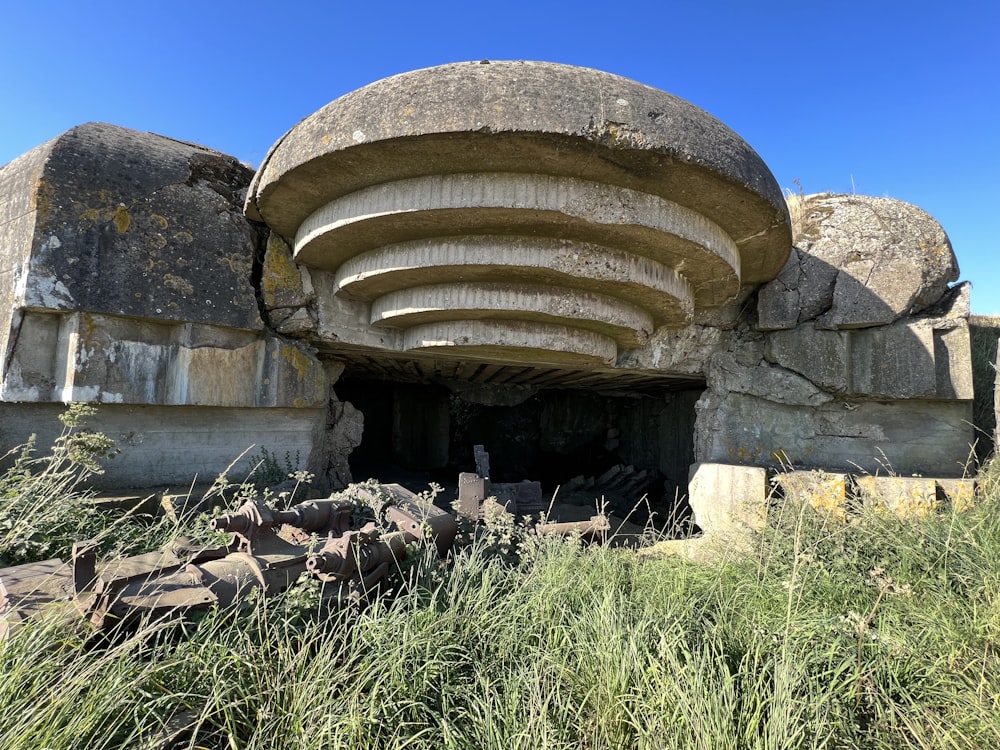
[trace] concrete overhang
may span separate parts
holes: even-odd
[[[668,93],[601,71],[549,63],[484,61],[441,66],[391,77],[343,96],[299,123],[272,147],[253,180],[246,203],[247,216],[264,222],[288,243],[299,265],[334,278],[332,293],[360,312],[387,352],[506,364],[614,369],[621,353],[641,347],[656,329],[689,326],[697,310],[717,307],[738,296],[742,288],[772,279],[785,264],[791,245],[788,211],[781,191],[764,162],[738,135],[711,115]]]

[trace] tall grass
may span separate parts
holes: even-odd
[[[969,320],[970,345],[974,396],[973,405],[973,424],[977,432],[976,457],[982,464],[993,451],[996,427],[995,385],[997,378],[996,365],[997,361],[998,343],[1000,339],[1000,316],[972,315]]]
[[[83,633],[41,622],[22,629],[0,651],[0,748],[184,747],[189,748],[728,748],[1000,748],[1000,497],[999,468],[983,477],[984,492],[973,508],[908,522],[874,515],[844,526],[805,508],[785,506],[756,540],[753,554],[711,564],[641,557],[632,550],[582,546],[578,541],[527,536],[481,538],[458,550],[448,566],[423,552],[397,574],[402,593],[364,611],[322,612],[309,585],[279,600],[249,602],[240,609],[210,613],[183,631],[151,628],[103,650],[85,649]],[[167,743],[170,727],[188,728]]]

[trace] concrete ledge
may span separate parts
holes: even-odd
[[[611,364],[615,360],[617,349],[614,340],[593,332],[576,330],[563,326],[515,321],[494,321],[479,320],[419,325],[405,331],[403,335],[403,349],[423,351],[437,350],[474,359],[502,362],[513,361],[559,365],[568,364]]]
[[[7,401],[52,402],[77,402],[158,405],[197,405],[231,407],[321,407],[327,403],[329,385],[321,363],[312,354],[269,334],[200,324],[164,322],[84,313],[60,314],[30,310],[24,313],[18,336],[9,356],[7,375],[0,383],[0,399]]]
[[[226,408],[195,406],[138,406],[103,404],[87,421],[86,428],[105,433],[121,452],[114,458],[103,462],[105,472],[91,479],[90,484],[101,489],[155,487],[159,490],[186,490],[194,482],[211,482],[224,472],[237,481],[242,480],[253,467],[262,447],[277,456],[289,455],[302,468],[323,477],[322,436],[326,426],[328,407],[311,408]],[[43,455],[63,427],[57,417],[66,409],[61,403],[0,403],[0,456],[22,443],[32,434],[37,435],[37,455]]]
[[[549,235],[623,248],[673,268],[681,268],[695,290],[698,304],[719,305],[736,294],[740,284],[740,256],[734,241],[708,218],[660,197],[628,189],[571,178],[544,175],[495,173],[485,174],[436,175],[376,185],[331,201],[308,217],[297,230],[294,247],[296,261],[307,266],[333,271],[354,255],[374,247],[411,240],[457,234],[508,234]]]
[[[442,284],[416,287],[391,293],[375,300],[371,306],[371,321],[374,326],[380,324],[404,328],[423,323],[491,318],[558,324],[596,332],[613,338],[626,349],[642,345],[654,328],[651,315],[624,301],[596,293],[531,285],[493,284]]]
[[[588,291],[625,299],[650,313],[656,325],[680,326],[690,322],[694,301],[690,284],[675,272],[656,261],[598,245],[540,238],[467,237],[459,239],[435,239],[389,245],[353,258],[342,265],[336,275],[337,292],[350,298],[368,300],[401,289],[435,283],[469,283],[492,282],[535,284]]]

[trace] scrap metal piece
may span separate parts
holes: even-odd
[[[610,520],[603,514],[593,515],[589,520],[573,522],[556,522],[539,524],[534,527],[535,531],[541,534],[570,535],[578,534],[587,538],[601,538],[611,530]]]
[[[77,617],[78,613],[71,598],[73,582],[71,567],[59,559],[50,559],[43,561],[14,566],[0,570],[0,641],[5,640],[28,619],[48,615],[61,619],[69,620]]]
[[[456,510],[460,517],[478,521],[481,517],[481,506],[489,495],[487,491],[488,480],[476,473],[464,472],[459,474],[458,483],[458,494]]]

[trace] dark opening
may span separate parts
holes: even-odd
[[[419,492],[431,481],[450,489],[455,484],[459,472],[474,471],[473,445],[484,445],[490,455],[493,482],[515,482],[525,479],[540,481],[548,497],[558,489],[557,502],[589,494],[594,502],[602,497],[616,514],[632,513],[634,521],[645,524],[651,509],[661,521],[674,517],[683,525],[689,515],[686,502],[687,474],[694,457],[695,404],[705,388],[686,384],[682,390],[666,390],[656,395],[611,396],[580,389],[550,389],[510,394],[495,392],[492,399],[439,385],[380,381],[345,373],[334,389],[341,400],[350,402],[365,415],[363,441],[348,459],[355,482],[370,478],[400,482]],[[632,510],[644,496],[647,502]]]

